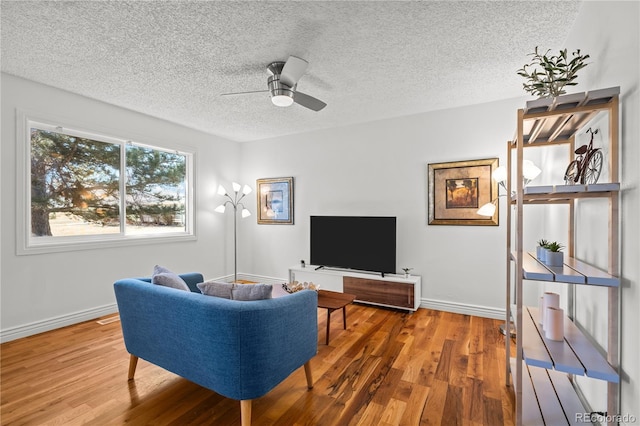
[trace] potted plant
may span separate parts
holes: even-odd
[[[589,55],[582,55],[579,48],[573,52],[570,59],[568,55],[567,49],[560,50],[558,55],[550,55],[550,49],[543,53],[539,51],[537,45],[534,52],[528,55],[533,57],[530,62],[517,71],[517,74],[525,78],[526,82],[523,85],[524,90],[540,98],[553,98],[566,93],[565,86],[573,86],[577,85],[576,79],[578,71],[588,65],[585,61],[589,58]]]
[[[548,266],[552,266],[557,267],[563,265],[563,252],[561,251],[563,247],[562,245],[556,242],[552,242],[545,245],[548,250],[546,254],[546,258],[545,262]]]
[[[405,267],[401,269],[403,270],[405,274],[405,278],[409,278],[410,274],[409,273],[413,268],[412,268]]]
[[[546,247],[549,243],[548,241],[544,239],[540,239],[538,242],[538,246],[536,248],[536,256],[538,260],[544,262],[546,258],[546,252],[548,251]]]

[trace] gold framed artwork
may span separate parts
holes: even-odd
[[[293,177],[278,178],[257,179],[256,183],[257,203],[258,208],[257,219],[258,224],[294,224],[294,210]]]
[[[491,177],[493,172],[498,166],[498,158],[428,164],[428,225],[452,225],[495,226],[499,225],[498,208],[495,212],[494,216],[489,218],[476,214],[479,207],[495,200],[498,196],[498,184]]]

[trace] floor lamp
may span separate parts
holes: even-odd
[[[234,282],[237,282],[237,215],[238,207],[241,206],[241,214],[242,218],[245,218],[251,215],[251,214],[241,201],[247,195],[252,192],[252,188],[245,184],[240,193],[241,185],[233,181],[232,186],[234,194],[232,197],[221,184],[219,185],[217,193],[228,198],[224,203],[215,208],[214,212],[224,213],[226,209],[227,203],[233,207],[234,231]]]
[[[490,202],[480,207],[477,212],[478,215],[490,217],[494,215],[497,208],[499,197],[507,196],[508,191],[506,184],[507,178],[507,169],[503,166],[501,166],[492,172],[492,177],[507,193],[507,194],[500,194]],[[532,162],[524,159],[522,167],[523,181],[523,186],[526,186],[540,174],[541,170]],[[504,323],[499,326],[499,332],[506,336],[516,337],[515,326],[511,320],[508,325]],[[512,191],[510,199],[515,196],[515,192]],[[514,295],[512,300],[516,300]]]

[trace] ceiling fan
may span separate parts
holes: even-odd
[[[303,59],[294,56],[290,56],[286,62],[273,62],[266,67],[269,74],[267,82],[268,90],[227,93],[222,94],[221,96],[226,96],[250,94],[255,93],[270,93],[272,103],[277,106],[283,107],[287,107],[295,103],[314,111],[321,111],[327,104],[318,99],[296,90],[297,82],[304,74],[308,66],[308,62]]]

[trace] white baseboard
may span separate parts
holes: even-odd
[[[111,304],[89,309],[82,311],[43,320],[23,325],[0,330],[0,343],[2,343],[48,331],[90,320],[117,312],[117,304]]]
[[[420,307],[430,309],[449,312],[469,315],[495,319],[505,319],[505,310],[501,309],[483,306],[467,304],[431,299],[422,298],[421,301]]]

